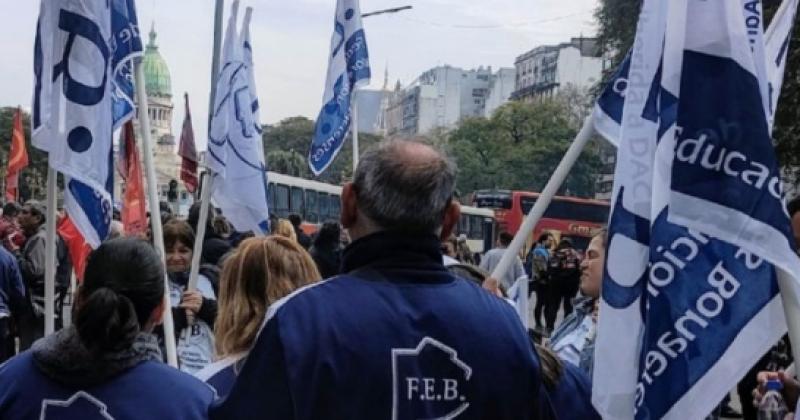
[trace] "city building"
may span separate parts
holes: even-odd
[[[484,109],[484,116],[489,119],[496,109],[508,102],[516,88],[516,69],[512,68],[501,68],[491,79],[489,90]]]
[[[179,177],[181,160],[177,153],[176,139],[172,129],[174,107],[170,73],[168,65],[160,53],[156,42],[157,34],[153,25],[149,33],[149,41],[146,46],[142,63],[148,100],[151,137],[154,148],[152,152],[156,175],[160,201],[170,202],[174,213],[185,215],[193,201],[193,197],[186,190]],[[171,202],[168,196],[170,181],[177,181],[177,201]],[[141,137],[138,121],[134,120],[136,137],[140,158],[143,158]],[[120,181],[116,186],[115,196],[116,200],[121,201],[123,186]]]
[[[516,75],[515,90],[512,95],[512,99],[526,101],[540,100],[553,97],[558,94],[560,88],[572,85],[579,89],[583,89],[591,87],[601,80],[604,63],[595,38],[573,37],[570,42],[555,45],[539,46],[517,57],[515,61]]]
[[[508,76],[513,69],[502,69],[497,73],[493,73],[491,67],[467,70],[447,65],[433,68],[425,72],[404,89],[398,81],[393,92],[389,95],[382,113],[384,119],[386,136],[410,136],[428,133],[437,128],[452,129],[462,118],[479,117],[486,115],[487,103],[495,109],[503,102],[503,88],[507,88]],[[493,86],[497,86],[496,98],[490,101]],[[496,79],[504,80],[497,84]]]

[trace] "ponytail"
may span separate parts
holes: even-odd
[[[89,350],[99,353],[122,350],[131,347],[137,335],[141,331],[135,307],[129,298],[116,292],[109,287],[100,287],[86,296],[76,310],[75,326],[82,341]]]

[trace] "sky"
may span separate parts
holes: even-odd
[[[370,88],[381,89],[387,67],[391,88],[398,79],[405,86],[429,68],[446,64],[467,69],[490,66],[494,69],[513,66],[515,57],[537,46],[565,42],[576,35],[593,36],[597,30],[592,16],[599,0],[361,0],[361,13],[411,4],[413,9],[395,14],[370,17],[363,19],[373,74]],[[274,124],[285,118],[299,115],[315,118],[320,109],[333,27],[335,0],[240,0],[240,17],[247,6],[253,6],[252,31],[256,79],[263,123]],[[170,68],[175,106],[173,126],[177,138],[184,115],[181,97],[185,91],[189,94],[198,148],[204,150],[210,80],[214,0],[137,0],[139,22],[144,40],[153,22],[158,35],[159,50]],[[0,10],[11,11],[0,28],[0,106],[22,106],[29,109],[33,84],[32,59],[35,26],[40,2],[35,0],[0,0]],[[225,23],[231,1],[226,0]]]

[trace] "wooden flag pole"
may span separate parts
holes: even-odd
[[[150,221],[152,228],[152,236],[153,242],[166,268],[166,255],[160,214],[158,189],[155,168],[153,160],[153,148],[150,129],[149,110],[144,73],[140,60],[135,65],[136,91],[139,109],[138,116],[141,135],[150,214]],[[172,306],[170,300],[169,280],[165,276],[163,321],[164,337],[168,365],[178,368],[175,338],[174,325],[172,314]]]

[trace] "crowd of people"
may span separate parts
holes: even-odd
[[[0,419],[90,418],[258,419],[408,419],[431,418],[486,419],[599,419],[591,404],[591,384],[599,300],[607,242],[605,229],[597,231],[586,249],[579,253],[568,239],[544,232],[523,258],[517,257],[507,275],[495,280],[490,275],[513,239],[507,231],[498,234],[497,248],[476,256],[454,232],[461,212],[454,196],[456,167],[444,154],[415,140],[380,143],[362,156],[352,182],[343,186],[340,221],[323,222],[312,236],[305,232],[300,216],[271,220],[272,235],[261,237],[233,231],[220,214],[199,221],[199,206],[192,207],[186,220],[161,213],[166,254],[162,263],[150,236],[130,237],[120,230],[90,254],[82,281],[75,291],[71,323],[65,324],[61,303],[57,303],[57,333],[44,337],[44,224],[47,211],[40,202],[5,205],[0,223],[0,356],[6,362],[0,366]],[[520,278],[530,278],[535,328],[526,332],[514,307],[505,298],[506,291]],[[165,305],[172,309],[179,370],[165,364],[164,330],[161,325]],[[62,302],[69,292],[71,267],[63,242],[59,241],[56,300]],[[200,270],[196,284],[189,284],[196,230],[205,223]],[[787,391],[800,390],[800,385],[783,373]],[[746,400],[761,395],[754,379]],[[764,372],[761,380],[780,374]]]

